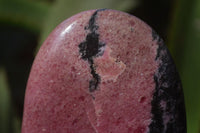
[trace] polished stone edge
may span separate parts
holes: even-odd
[[[155,59],[159,64],[157,71],[154,75],[154,79],[156,87],[153,96],[152,103],[151,101],[152,109],[151,111],[152,115],[152,121],[150,125],[149,126],[149,133],[186,133],[186,119],[185,108],[183,92],[179,75],[177,71],[171,56],[166,46],[163,41],[157,34],[153,29],[152,31],[152,35],[153,41],[157,41],[158,47],[157,51],[157,55]]]

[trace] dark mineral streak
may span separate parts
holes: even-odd
[[[152,121],[150,125],[149,126],[149,133],[185,133],[187,132],[186,127],[186,121],[185,110],[184,99],[182,91],[182,88],[179,76],[177,72],[173,61],[168,50],[163,41],[156,33],[155,31],[152,31],[152,36],[154,41],[157,41],[158,46],[156,59],[155,60],[159,63],[159,67],[157,71],[154,76],[154,80],[156,85],[155,91],[153,95],[153,99],[151,103],[152,105],[152,111],[151,109],[152,117]],[[165,103],[165,107],[163,107],[162,103]]]
[[[88,62],[90,65],[91,73],[93,77],[89,82],[89,91],[92,92],[96,90],[101,79],[100,77],[95,71],[94,63],[93,58],[100,56],[102,56],[104,51],[103,51],[102,47],[106,46],[105,45],[105,44],[99,41],[99,37],[98,30],[99,26],[96,23],[96,19],[98,16],[98,12],[101,11],[105,10],[106,9],[102,9],[95,11],[93,15],[91,17],[89,21],[88,27],[87,25],[85,28],[85,30],[89,30],[89,32],[86,37],[85,41],[79,44],[79,51],[81,55],[82,59],[88,61]]]

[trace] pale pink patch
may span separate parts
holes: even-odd
[[[100,75],[102,82],[109,81],[107,80],[111,80],[115,82],[116,82],[117,79],[119,75],[121,75],[124,71],[126,67],[126,66],[123,62],[118,60],[118,59],[111,57],[110,53],[113,51],[107,46],[106,46],[103,56],[101,56],[97,58],[94,59],[95,64],[96,72],[97,73]]]

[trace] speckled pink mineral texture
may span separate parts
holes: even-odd
[[[26,91],[22,129],[22,133],[162,133],[185,133],[185,119],[183,97],[181,91],[181,86],[174,66],[167,50],[162,41],[152,29],[146,24],[137,18],[128,14],[114,10],[104,9],[92,10],[80,13],[66,20],[56,27],[46,40],[40,49],[34,61],[28,82]],[[173,92],[171,101],[165,93],[169,91],[169,95],[171,95],[171,88]],[[168,82],[168,78],[171,83],[171,78],[176,85],[172,85]],[[175,127],[171,127],[174,123],[178,123]],[[170,79],[167,75],[172,72]],[[173,65],[168,67],[168,64]],[[164,68],[162,64],[165,64]],[[182,115],[181,119],[179,115]]]

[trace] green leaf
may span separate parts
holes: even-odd
[[[185,97],[186,105],[187,123],[188,129],[188,133],[196,133],[199,131],[200,119],[200,77],[199,79],[200,71],[200,1],[198,0],[179,0],[176,8],[172,26],[170,33],[170,36],[169,45],[175,59],[182,81]]]
[[[7,82],[6,81],[6,77],[5,72],[1,67],[0,70],[0,132],[3,133],[7,133],[11,131],[10,126],[11,128],[11,120],[10,111],[11,113],[10,106],[10,95]]]
[[[19,27],[25,28],[32,31],[37,33],[40,32],[41,28],[43,27],[43,23],[48,13],[50,6],[49,4],[36,1],[24,0],[0,0],[0,22],[6,24],[16,25]]]

